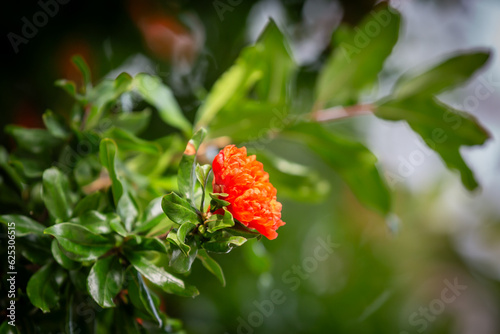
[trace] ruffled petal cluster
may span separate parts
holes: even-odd
[[[212,166],[214,176],[213,187],[215,193],[227,193],[228,197],[220,197],[231,204],[226,208],[232,213],[233,217],[248,227],[255,229],[270,240],[275,239],[278,235],[276,231],[279,227],[285,224],[281,219],[281,211],[282,207],[281,203],[276,200],[276,195],[277,191],[269,181],[269,175],[264,171],[262,163],[257,161],[255,155],[247,156],[246,147],[238,148],[234,145],[229,145],[220,151],[213,161]]]

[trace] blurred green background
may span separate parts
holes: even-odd
[[[488,129],[493,138],[486,146],[464,152],[482,187],[481,191],[469,194],[461,184],[458,176],[446,170],[438,157],[433,153],[407,177],[393,187],[395,214],[387,219],[361,206],[343,182],[319,159],[297,144],[283,140],[264,141],[265,149],[317,171],[315,189],[290,186],[277,196],[283,204],[283,220],[288,224],[280,228],[277,240],[248,243],[225,256],[214,256],[226,273],[227,287],[221,287],[219,282],[196,262],[190,280],[202,293],[195,300],[166,296],[163,306],[168,315],[181,319],[190,333],[500,333],[500,172],[500,146],[496,138],[500,132],[500,119],[497,108],[500,101],[500,76],[498,62],[500,4],[495,1],[459,1],[402,0],[391,2],[403,15],[403,25],[400,40],[379,77],[380,89],[365,96],[369,101],[387,92],[401,73],[416,66],[434,61],[453,51],[476,47],[490,47],[495,54],[487,69],[466,86],[445,95],[443,99],[470,112]],[[253,42],[271,16],[291,41],[294,58],[302,66],[297,83],[306,94],[328,51],[331,34],[340,23],[355,24],[372,10],[375,1],[366,0],[252,1],[83,1],[70,0],[51,9],[54,15],[33,36],[17,46],[17,54],[8,37],[4,38],[0,97],[1,127],[11,123],[29,127],[43,127],[41,115],[47,107],[66,116],[72,100],[52,83],[57,79],[66,78],[81,82],[79,74],[70,61],[72,55],[81,54],[91,66],[94,83],[127,70],[131,75],[142,72],[159,75],[172,89],[188,119],[193,120],[199,101],[214,82],[234,61],[243,47]],[[408,126],[367,118],[342,121],[329,125],[337,130],[361,134],[387,171],[396,171],[403,160],[420,147]],[[23,17],[31,18],[42,8],[36,1],[9,2],[1,12],[5,35],[22,33]],[[173,130],[162,123],[153,121],[144,137],[157,138]],[[484,99],[469,99],[483,86],[491,93]],[[0,144],[12,148],[13,142],[2,131]],[[333,249],[316,250],[330,240]],[[270,172],[271,181],[281,174]]]

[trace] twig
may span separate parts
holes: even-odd
[[[344,107],[337,107],[321,110],[311,113],[311,118],[318,122],[328,122],[350,117],[368,115],[373,113],[373,104],[361,104],[357,105]]]

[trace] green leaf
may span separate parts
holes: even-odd
[[[110,119],[116,127],[124,130],[136,135],[140,133],[146,129],[150,121],[151,117],[151,109],[147,108],[142,111],[126,112],[122,112],[118,114],[110,116]]]
[[[89,273],[87,281],[87,289],[89,293],[97,303],[100,306],[104,308],[112,307],[116,306],[113,300],[115,296],[119,293],[122,287],[124,279],[124,269],[118,257],[114,256],[109,256],[96,261]]]
[[[106,138],[100,142],[100,147],[99,152],[101,163],[108,171],[109,176],[112,182],[112,187],[113,199],[116,206],[123,193],[123,188],[122,184],[118,178],[116,171],[115,157],[117,153],[117,145],[112,139]]]
[[[236,236],[240,236],[246,238],[246,239],[255,238],[261,237],[261,234],[257,231],[253,229],[251,229],[247,227],[240,222],[236,220],[235,221],[235,225],[231,227],[226,229],[225,232],[227,232],[232,235]]]
[[[187,246],[191,250],[186,253],[182,249],[178,248],[173,249],[170,259],[169,263],[169,267],[177,273],[186,273],[190,271],[192,264],[196,258],[198,251],[198,249],[195,244],[194,240],[191,240]]]
[[[212,168],[210,164],[202,165],[197,164],[196,166],[195,173],[196,171],[196,176],[198,180],[203,187],[206,185],[208,177]]]
[[[474,73],[486,63],[490,57],[490,53],[482,51],[470,51],[452,57],[422,73],[409,72],[400,77],[396,84],[393,92],[391,98],[401,99],[416,95],[435,95],[464,83],[470,79]]]
[[[460,154],[460,146],[467,146],[482,145],[490,136],[479,124],[473,117],[450,107],[429,96],[415,96],[400,100],[394,100],[386,102],[376,106],[375,115],[378,117],[386,120],[397,121],[403,120],[407,122],[414,131],[420,135],[426,144],[440,155],[448,168],[458,170],[461,175],[462,182],[467,189],[472,190],[477,188],[478,184],[472,172],[465,163]]]
[[[12,222],[15,224],[16,237],[20,237],[24,236],[28,234],[32,234],[43,235],[43,232],[46,227],[38,222],[28,217],[15,214],[10,215],[4,215],[0,216],[0,222],[4,223],[5,225],[10,227]]]
[[[28,296],[32,304],[40,309],[45,313],[57,306],[60,298],[59,290],[61,285],[66,277],[66,274],[56,263],[52,262],[47,264],[41,268],[32,276],[28,282],[26,290]]]
[[[136,220],[139,215],[138,206],[134,199],[128,192],[124,192],[118,203],[117,208],[117,212],[119,216],[125,227],[126,231],[130,231],[133,229],[133,225],[136,221]]]
[[[134,238],[126,241],[124,245],[131,251],[136,251],[134,252],[143,251],[154,251],[166,254],[168,251],[167,246],[160,240],[156,238],[141,237],[139,242],[136,238]]]
[[[216,211],[216,210],[227,206],[231,204],[231,203],[220,198],[221,197],[227,197],[228,195],[229,194],[221,193],[210,193],[211,200],[211,204],[210,211],[212,212]]]
[[[42,236],[35,234],[28,234],[23,237],[16,239],[16,247],[19,247],[20,252],[24,258],[28,259],[29,261],[39,265],[43,265],[47,263],[53,258],[50,248],[51,246],[51,241],[50,237],[46,235]]]
[[[155,303],[152,294],[147,286],[144,281],[141,274],[134,268],[132,266],[131,270],[132,278],[128,287],[128,290],[131,301],[134,306],[145,311],[151,315],[158,322],[158,326],[161,327],[163,322],[158,311],[159,307],[159,302]]]
[[[126,73],[122,73],[114,80],[104,80],[91,90],[88,95],[88,99],[90,107],[90,112],[88,112],[84,125],[85,125],[84,129],[90,129],[96,127],[99,123],[106,111],[115,103],[119,96],[126,92],[131,90],[133,86],[132,83],[133,81],[131,76]]]
[[[76,218],[71,219],[70,222],[77,224],[86,228],[92,232],[98,234],[106,234],[111,232],[112,230],[110,226],[113,223],[120,220],[118,216],[114,213],[109,213],[103,214],[95,210],[91,210],[84,213],[80,216]]]
[[[57,87],[60,87],[66,91],[70,96],[77,98],[78,96],[75,82],[69,80],[63,79],[59,79],[53,84]]]
[[[16,326],[11,326],[9,323],[10,319],[6,319],[1,323],[0,328],[0,334],[19,334],[19,332]]]
[[[72,260],[64,254],[65,253],[61,250],[59,245],[56,239],[53,239],[51,245],[51,251],[53,256],[57,263],[63,267],[64,268],[69,270],[73,270],[77,269],[81,267],[81,263]]]
[[[191,125],[187,119],[184,116],[170,89],[162,83],[159,77],[149,75],[145,73],[139,73],[134,79],[134,84],[144,99],[158,110],[161,119],[166,123],[182,130],[186,136],[190,136],[191,132]]]
[[[385,6],[380,6],[362,21],[357,30],[338,29],[336,37],[338,45],[327,60],[318,78],[316,85],[316,107],[320,109],[326,106],[345,105],[356,101],[361,91],[376,83],[378,74],[382,68],[386,59],[391,53],[398,38],[400,21],[400,15],[392,8]],[[379,32],[375,34],[373,27],[378,28]],[[340,33],[342,37],[338,38]]]
[[[70,218],[72,214],[72,205],[70,195],[69,182],[67,177],[60,170],[55,167],[51,167],[43,172],[43,198],[45,205],[52,216],[57,219],[64,221]]]
[[[269,173],[270,179],[275,188],[278,189],[278,196],[285,197],[301,202],[315,203],[324,200],[328,194],[330,189],[330,184],[326,179],[320,176],[318,172],[314,171],[310,167],[290,161],[276,155],[276,153],[263,150],[259,150],[257,160],[265,165],[265,170]]]
[[[101,192],[95,192],[82,198],[75,206],[73,212],[73,216],[76,217],[83,215],[86,212],[92,210],[101,211],[105,208],[107,200],[105,194]]]
[[[241,236],[230,236],[228,237],[221,237],[203,244],[203,248],[210,252],[221,253],[227,253],[232,250],[233,246],[240,246],[245,243],[247,239]]]
[[[108,170],[109,176],[112,182],[112,188],[113,198],[118,214],[125,225],[126,231],[131,231],[134,222],[139,214],[137,205],[126,189],[126,184],[119,179],[116,170],[116,161],[117,147],[115,142],[112,139],[106,138],[101,141],[99,154],[102,165]]]
[[[49,152],[62,143],[60,139],[53,136],[49,131],[42,129],[29,129],[13,125],[10,125],[5,128],[6,133],[10,134],[15,140],[19,148],[31,153],[37,154],[41,154]]]
[[[222,286],[225,286],[226,284],[225,278],[222,269],[218,263],[212,258],[209,256],[207,252],[203,249],[199,249],[198,253],[198,257],[202,263],[205,268],[214,275],[215,275],[217,279],[221,282]]]
[[[190,232],[194,230],[196,227],[196,223],[187,222],[183,224],[179,227],[179,228],[176,235],[177,235],[178,244],[180,248],[184,253],[184,254],[189,255],[190,252],[192,248],[186,242],[186,238]]]
[[[308,147],[322,158],[331,168],[335,170],[350,187],[355,196],[365,205],[384,214],[389,213],[391,204],[390,201],[390,194],[376,166],[377,159],[367,148],[360,143],[352,141],[346,138],[338,136],[328,131],[318,123],[300,123],[285,130],[283,134],[292,140],[304,142]]]
[[[199,219],[195,209],[184,199],[180,197],[175,193],[172,193],[165,195],[162,200],[162,208],[165,213],[169,219],[176,223],[181,225],[187,222],[197,223]]]
[[[195,287],[187,285],[185,282],[164,270],[163,268],[157,266],[138,253],[127,252],[126,257],[135,268],[145,277],[154,284],[159,286],[164,291],[182,296],[193,297],[199,294],[198,290]]]
[[[129,235],[129,232],[128,232],[120,219],[117,219],[110,221],[110,226],[111,230],[112,230],[118,234],[123,237],[125,237]]]
[[[76,66],[81,73],[83,78],[84,88],[84,90],[90,88],[91,86],[91,77],[90,70],[87,63],[86,62],[80,55],[76,55],[72,57],[72,61]]]
[[[152,154],[161,154],[161,147],[157,143],[151,142],[141,139],[137,137],[131,133],[126,131],[119,128],[114,127],[105,133],[106,136],[109,137],[115,141],[118,147],[120,147],[120,151],[136,153],[140,152]]]
[[[0,146],[0,168],[4,170],[17,189],[17,190],[22,191],[24,188],[23,184],[23,180],[19,174],[10,164],[10,158],[8,153],[6,149],[2,146]]]
[[[71,259],[79,261],[86,261],[93,260],[103,255],[113,248],[114,244],[114,240],[112,238],[93,233],[85,227],[71,223],[61,223],[47,228],[44,232],[45,234],[49,234],[55,237],[63,249],[68,252],[67,254]]]
[[[207,230],[209,233],[213,233],[218,230],[234,226],[235,224],[233,217],[231,213],[225,209],[224,210],[224,215],[216,214],[211,216],[205,223],[208,227]]]
[[[287,41],[274,22],[271,19],[255,45],[243,49],[235,64],[221,76],[212,88],[207,98],[198,111],[197,115],[196,128],[204,127],[210,124],[212,132],[215,128],[218,134],[222,132],[222,128],[232,130],[231,137],[238,134],[239,126],[235,126],[231,129],[229,125],[241,121],[241,123],[251,122],[255,125],[256,114],[265,120],[260,125],[269,123],[270,118],[274,117],[273,108],[282,109],[287,103],[290,98],[290,87],[296,67],[291,55]],[[249,97],[250,91],[254,86],[260,108],[246,108],[252,102]],[[263,107],[264,102],[269,108]],[[259,131],[263,129],[258,126]]]
[[[61,116],[54,114],[51,110],[47,110],[43,115],[43,120],[46,127],[52,136],[62,139],[67,139],[71,133],[69,127],[65,124],[65,120]]]
[[[195,188],[197,180],[196,171],[196,154],[198,149],[206,135],[206,129],[199,129],[193,136],[189,141],[187,145],[179,165],[178,176],[178,184],[179,192],[187,197],[193,207],[196,207],[195,200]]]

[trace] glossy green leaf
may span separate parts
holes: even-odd
[[[231,203],[220,198],[221,197],[223,198],[228,196],[228,194],[222,193],[210,193],[211,200],[210,209],[212,212],[216,211],[216,210],[227,206]]]
[[[123,266],[120,262],[118,257],[114,256],[110,256],[97,260],[90,271],[87,281],[87,289],[89,293],[97,303],[100,306],[104,308],[116,306],[113,300],[115,296],[119,293],[122,287],[124,279],[124,271]]]
[[[99,153],[101,162],[102,164],[108,171],[109,176],[112,182],[112,187],[113,199],[116,206],[123,193],[123,187],[121,182],[118,178],[117,174],[116,169],[115,157],[117,153],[117,147],[115,142],[111,139],[106,138],[101,141]]]
[[[210,164],[202,165],[197,164],[195,170],[196,176],[201,185],[204,186],[208,183],[207,182],[211,169],[211,165]]]
[[[120,219],[117,219],[110,221],[110,226],[111,230],[112,230],[118,234],[123,237],[125,237],[129,235],[129,233],[125,227]]]
[[[469,51],[452,57],[422,73],[409,72],[400,77],[396,84],[393,92],[391,98],[401,99],[416,95],[434,95],[446,90],[451,89],[459,85],[464,83],[470,79],[474,73],[486,63],[490,57],[490,53],[482,51]]]
[[[65,123],[64,118],[60,116],[55,114],[52,111],[48,110],[43,114],[43,120],[46,127],[49,132],[53,136],[57,138],[64,139],[68,138],[71,133],[69,127]]]
[[[224,209],[224,215],[216,214],[212,215],[205,223],[207,226],[207,230],[209,233],[213,233],[218,230],[234,226],[235,224],[234,220],[232,215],[228,210]]]
[[[169,263],[170,268],[177,273],[185,273],[189,272],[193,263],[196,258],[198,251],[198,247],[197,249],[195,243],[196,242],[192,241],[187,244],[190,250],[187,254],[182,249],[178,248],[174,248],[171,255]]]
[[[379,172],[376,167],[377,158],[362,144],[334,134],[328,131],[321,125],[317,123],[300,123],[286,129],[283,134],[293,140],[298,140],[304,143],[313,151],[321,157],[330,167],[336,171],[349,186],[356,197],[364,204],[369,207],[378,211],[383,214],[387,214],[390,210],[391,202],[389,192]]]
[[[119,221],[119,217],[114,213],[109,213],[103,214],[95,210],[91,210],[84,213],[80,216],[76,218],[71,219],[70,222],[82,226],[86,228],[92,232],[98,234],[106,234],[112,231],[110,224]]]
[[[184,254],[188,255],[189,254],[191,250],[191,246],[188,245],[186,241],[188,234],[196,228],[196,224],[190,222],[186,222],[179,227],[177,233],[176,232],[179,247],[184,253]]]
[[[131,252],[127,252],[126,257],[135,268],[145,277],[154,284],[157,285],[166,292],[176,294],[182,296],[193,297],[199,294],[198,290],[194,287],[188,285],[182,280],[169,273],[162,268],[157,266],[138,253]]]
[[[81,263],[71,260],[70,258],[66,256],[64,252],[61,250],[57,240],[53,238],[51,245],[51,251],[53,256],[57,263],[63,267],[64,268],[69,270],[73,270],[77,269],[81,267]]]
[[[316,106],[320,108],[337,105],[344,105],[356,101],[362,90],[371,86],[377,81],[377,76],[382,68],[386,58],[390,55],[399,35],[400,15],[392,8],[385,6],[380,6],[362,21],[357,29],[353,30],[345,28],[340,28],[334,37],[334,44],[338,44],[327,60],[325,65],[319,75],[316,86]],[[377,33],[372,28],[378,28]]]
[[[137,204],[129,192],[125,191],[119,201],[117,207],[117,212],[127,231],[131,231],[136,220],[139,215],[138,206]]]
[[[126,184],[119,179],[116,169],[116,161],[117,147],[115,142],[108,138],[106,138],[101,141],[99,154],[102,165],[107,168],[112,184],[113,199],[119,215],[127,231],[131,231],[132,226],[139,214],[137,205],[126,189]]]
[[[196,154],[198,149],[206,135],[206,129],[199,129],[193,136],[189,141],[182,157],[179,165],[178,176],[178,184],[179,192],[187,197],[193,207],[196,207],[195,198],[195,189],[197,180],[196,171]]]
[[[168,251],[167,247],[164,242],[156,238],[142,237],[141,236],[140,241],[134,238],[126,241],[125,246],[131,251],[154,251],[162,253],[167,253]]]
[[[226,286],[226,281],[221,267],[220,266],[214,259],[209,256],[207,252],[203,249],[199,249],[198,253],[198,257],[202,263],[205,268],[215,276],[221,282],[222,286]]]
[[[240,246],[245,243],[247,239],[241,236],[229,236],[227,237],[220,237],[215,240],[207,242],[203,244],[203,248],[210,252],[221,253],[227,253],[232,250],[233,246]]]
[[[159,77],[152,76],[145,73],[139,73],[134,79],[134,85],[145,100],[157,109],[162,120],[166,123],[182,130],[185,135],[190,136],[191,132],[191,125],[187,119],[184,116],[170,89],[162,83]]]
[[[418,133],[429,147],[438,153],[445,163],[448,168],[458,170],[461,175],[462,182],[467,189],[472,190],[479,186],[472,172],[464,162],[460,154],[460,147],[467,146],[482,145],[490,136],[483,127],[471,116],[450,107],[429,96],[415,96],[402,100],[394,100],[383,103],[377,106],[375,112],[376,116],[386,120],[397,121],[403,120],[407,122],[414,131]]]
[[[160,316],[159,309],[159,302],[155,304],[155,300],[152,293],[148,287],[145,283],[141,275],[135,268],[131,267],[131,275],[132,275],[130,283],[128,290],[131,301],[134,306],[145,311],[151,315],[158,322],[158,326],[161,327],[163,322]]]
[[[180,197],[175,193],[171,193],[164,196],[162,200],[162,208],[165,213],[169,219],[178,224],[183,224],[187,222],[197,223],[199,219],[195,209],[184,199]]]
[[[31,233],[33,234],[42,235],[46,227],[40,223],[28,217],[21,215],[13,214],[11,215],[4,215],[0,216],[0,222],[4,223],[6,226],[11,227],[13,222],[14,224],[17,237],[21,237]]]
[[[45,234],[49,234],[55,237],[59,243],[59,244],[67,253],[68,257],[74,260],[81,261],[86,261],[95,259],[107,253],[114,245],[114,241],[112,238],[93,233],[85,227],[71,223],[61,223],[47,228],[44,232]]]
[[[68,178],[60,170],[53,166],[52,168],[45,170],[43,174],[43,198],[45,205],[52,216],[57,219],[64,221],[70,218],[72,214],[72,205],[70,195],[70,191]]]
[[[40,309],[45,313],[57,306],[60,299],[59,289],[67,274],[54,262],[47,264],[41,268],[32,276],[28,282],[26,290],[28,296],[32,304]]]

